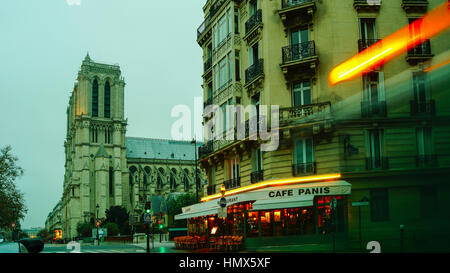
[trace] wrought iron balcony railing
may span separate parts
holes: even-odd
[[[245,75],[245,80],[246,84],[250,83],[251,82],[259,76],[263,74],[264,70],[264,64],[263,59],[258,59],[254,64],[247,69],[246,68]]]
[[[282,48],[283,63],[304,59],[310,57],[316,56],[315,44],[314,41],[307,41],[309,42],[305,42],[288,46]]]
[[[416,166],[419,167],[437,167],[438,165],[437,155],[418,155],[416,158]]]
[[[407,52],[408,57],[416,57],[431,56],[431,49],[430,40],[428,39],[422,41],[422,43],[415,46],[408,50],[408,54]]]
[[[380,39],[361,39],[359,40],[358,41],[358,48],[359,52],[360,52],[372,46],[382,40]]]
[[[227,190],[230,189],[236,188],[240,187],[240,177],[236,177],[238,178],[235,178],[228,180],[224,182],[225,187]]]
[[[363,118],[372,117],[386,117],[387,113],[386,106],[386,101],[371,102],[367,101],[363,101],[362,103],[361,101],[361,113]]]
[[[388,169],[389,167],[388,158],[386,157],[368,157],[370,158],[366,158],[366,168],[367,170],[382,169]]]
[[[305,105],[280,109],[280,121],[286,121],[303,118],[310,116],[314,114],[320,113],[327,109],[329,110],[331,107],[331,103],[329,102],[324,102],[326,103],[321,103]]]
[[[256,171],[251,173],[251,183],[256,183],[264,180],[264,171],[262,170],[258,171]]]
[[[247,22],[245,24],[246,35],[252,31],[255,27],[261,23],[262,23],[262,10],[260,9],[258,10],[257,10],[255,14],[251,16]]]
[[[316,170],[316,162],[311,162],[307,163],[299,163],[292,165],[293,175],[294,176],[300,176],[308,174],[314,174]]]
[[[282,8],[284,9],[293,7],[300,6],[304,4],[313,2],[315,0],[281,0],[282,2]]]
[[[202,146],[199,147],[199,158],[203,158],[203,157],[207,156],[213,152],[213,141],[208,141],[207,143]]]
[[[435,115],[435,102],[434,100],[424,101],[425,102],[419,101],[414,100],[410,102],[411,108],[411,115],[418,115],[422,114]]]

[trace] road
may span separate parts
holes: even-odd
[[[82,243],[79,247],[74,245],[54,244],[46,244],[43,251],[40,253],[72,253],[76,251],[80,253],[96,253],[100,254],[111,253],[146,253],[146,243],[135,244],[113,243],[101,243],[100,246],[95,245],[91,244],[86,244]],[[179,250],[175,249],[174,244],[170,242],[154,242],[154,248],[151,249],[151,253],[185,253],[188,251]]]

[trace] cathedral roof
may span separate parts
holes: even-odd
[[[184,160],[195,160],[194,145],[189,141],[178,141],[146,138],[126,137],[126,154],[127,158],[154,159],[161,159]],[[197,143],[197,148],[203,144]]]

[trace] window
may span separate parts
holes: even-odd
[[[258,9],[258,1],[256,0],[251,0],[249,3],[249,18],[256,14],[256,13]]]
[[[295,45],[307,42],[309,41],[308,29],[306,28],[301,28],[303,29],[298,29],[294,31],[291,32],[291,45]]]
[[[383,160],[383,130],[369,130],[367,136],[368,136],[367,141],[367,159],[368,157],[367,164],[367,169],[373,169],[385,167],[385,160]]]
[[[432,141],[431,132],[432,132],[430,127],[425,127],[423,128],[417,128],[416,132],[417,142],[417,154],[420,156],[432,155]]]
[[[227,59],[225,56],[219,63],[219,88],[222,88],[227,82]]]
[[[363,40],[373,40],[377,39],[377,34],[375,22],[375,18],[361,18],[359,19],[360,23],[360,38]]]
[[[234,23],[235,34],[239,34],[239,9],[237,8],[235,8]]]
[[[417,73],[413,73],[413,81],[414,101],[418,104],[422,104],[428,102],[430,98],[429,97],[426,86],[426,74],[422,72],[415,72]]]
[[[296,139],[295,142],[294,155],[294,159],[293,172],[294,176],[309,173],[313,173],[315,170],[314,166],[313,151],[313,139]]]
[[[253,167],[252,165],[253,169],[254,172],[258,172],[263,170],[263,162],[262,151],[259,147],[259,149],[253,149],[252,155],[253,161],[252,160]]]
[[[239,53],[236,53],[235,68],[235,75],[236,81],[240,81],[240,66]]]
[[[111,90],[109,81],[108,80],[105,84],[104,102],[104,117],[106,118],[110,118],[111,112]]]
[[[228,160],[228,171],[229,185],[225,184],[227,189],[238,187],[240,184],[240,175],[239,162],[239,158],[240,157],[236,156]]]
[[[436,217],[440,214],[438,214],[439,207],[437,202],[438,198],[437,190],[436,186],[425,186],[420,189],[421,215],[421,217],[426,218],[431,218]]]
[[[370,190],[370,200],[371,218],[372,222],[388,221],[389,219],[389,209],[388,194],[388,190],[386,189],[378,189],[374,190]]]
[[[232,74],[233,76],[232,69],[233,69],[232,64],[233,64],[232,59],[232,54],[231,51],[228,55],[228,82],[231,82],[232,80]]]
[[[259,58],[259,41],[252,46],[250,47],[248,51],[249,51],[249,67],[258,62]]]
[[[298,82],[293,84],[293,99],[292,97],[293,105],[294,107],[299,106],[312,104],[311,97],[311,85],[309,81],[304,81],[306,82]]]
[[[371,72],[363,75],[364,95],[364,101],[368,102],[371,104],[376,104],[381,101],[385,101],[384,90],[384,73],[382,72]]]
[[[114,195],[114,174],[113,169],[111,166],[109,169],[109,195],[112,196]]]
[[[94,127],[91,127],[91,142],[94,143],[98,143],[98,128]]]
[[[189,178],[188,180],[189,175],[189,171],[188,169],[184,169],[184,175],[183,179],[184,187],[185,191],[188,191],[190,187],[189,186]]]
[[[96,78],[93,83],[92,101],[92,116],[94,117],[98,117],[98,101],[99,95],[98,90],[99,92],[98,82]]]

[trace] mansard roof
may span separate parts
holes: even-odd
[[[189,141],[179,141],[160,139],[144,138],[130,137],[126,137],[126,154],[127,158],[152,159],[184,160],[195,160],[194,145]],[[197,143],[197,148],[203,144],[201,143]]]

